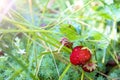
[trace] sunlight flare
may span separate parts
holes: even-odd
[[[1,0],[0,3],[0,22],[1,22],[5,14],[7,13],[14,3],[15,0],[10,0],[12,1],[6,0]]]

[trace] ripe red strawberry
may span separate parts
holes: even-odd
[[[90,62],[86,63],[86,64],[82,66],[82,69],[86,72],[93,72],[96,68],[97,67],[96,63]]]
[[[60,43],[69,48],[72,48],[73,43],[71,41],[70,43],[68,39],[63,37],[60,42]]]
[[[91,58],[91,52],[86,48],[82,46],[76,46],[72,51],[71,55],[70,56],[70,62],[75,65],[83,65],[88,62]]]

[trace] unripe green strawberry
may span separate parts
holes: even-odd
[[[75,65],[83,65],[88,62],[91,58],[91,52],[86,48],[82,46],[76,46],[72,51],[71,55],[70,56],[70,62]]]

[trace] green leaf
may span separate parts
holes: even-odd
[[[108,19],[112,19],[112,18],[108,13],[102,12],[97,13],[104,18]]]
[[[91,36],[96,40],[101,40],[103,36],[101,34],[97,32],[92,32]]]
[[[61,24],[60,26],[60,30],[62,34],[68,38],[70,40],[75,40],[79,38],[80,37],[76,30],[72,25],[68,24]]]

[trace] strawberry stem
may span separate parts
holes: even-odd
[[[82,70],[81,80],[84,80],[84,71]]]

